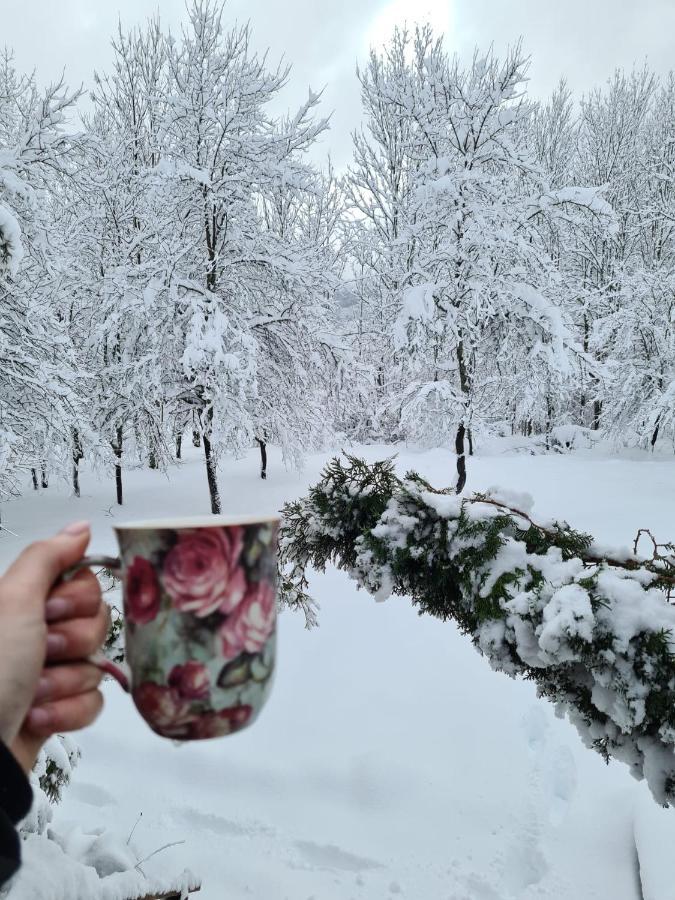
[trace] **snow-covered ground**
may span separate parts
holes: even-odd
[[[141,859],[166,844],[182,842],[154,856],[143,869],[170,876],[188,868],[202,879],[202,900],[378,900],[528,900],[539,897],[614,900],[671,900],[675,895],[675,810],[661,811],[619,763],[608,766],[582,746],[572,725],[556,719],[549,704],[536,699],[533,686],[495,674],[454,626],[419,616],[402,598],[377,605],[338,572],[314,577],[311,587],[321,604],[320,627],[308,633],[300,617],[287,612],[281,616],[277,678],[268,706],[254,726],[233,737],[177,747],[150,732],[115,683],[105,684],[106,707],[98,723],[77,736],[84,755],[52,823],[65,833],[72,822],[87,830],[104,826],[126,839],[141,813],[132,842]],[[639,526],[648,526],[663,540],[675,534],[675,461],[671,458],[611,459],[596,453],[536,456],[508,453],[493,444],[490,454],[469,460],[469,488],[483,489],[496,484],[535,495],[535,515],[563,517],[607,543],[628,544]],[[89,517],[94,525],[93,549],[113,552],[112,522],[137,517],[208,512],[208,500],[202,459],[194,454],[167,477],[147,470],[125,473],[127,505],[120,511],[113,504],[113,484],[85,475],[79,502],[57,485],[4,506],[3,522],[20,537],[0,537],[0,563],[5,564],[25,542],[59,528],[66,520]],[[222,494],[225,512],[267,511],[302,493],[317,476],[325,457],[311,457],[302,476],[285,471],[272,451],[267,482],[259,481],[255,456],[222,464]],[[418,452],[398,447],[400,469],[415,468],[440,486],[453,480],[454,457],[445,451]],[[81,900],[72,888],[64,892],[54,871],[41,894],[27,893],[18,882],[11,895],[23,900]],[[361,451],[370,460],[391,454],[392,448],[368,447]],[[644,894],[639,893],[638,844]]]

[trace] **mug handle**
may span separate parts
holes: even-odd
[[[100,650],[86,658],[89,662],[105,673],[113,677],[127,693],[131,691],[131,669],[126,663],[117,663],[110,660]],[[79,561],[65,570],[61,577],[60,581],[69,581],[81,569],[91,567],[103,567],[116,572],[121,572],[121,558],[102,555],[93,555],[84,557]]]

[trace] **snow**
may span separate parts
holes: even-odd
[[[271,699],[254,727],[224,740],[175,746],[150,732],[116,683],[105,683],[106,708],[96,724],[76,736],[83,754],[49,826],[53,840],[33,835],[26,841],[26,864],[9,900],[117,900],[127,883],[141,878],[136,870],[116,871],[99,882],[94,867],[127,865],[177,841],[141,866],[149,878],[180,879],[185,869],[201,880],[203,900],[306,900],[385,900],[394,896],[419,900],[532,900],[536,897],[639,900],[637,851],[646,900],[671,900],[675,866],[664,833],[675,834],[675,811],[662,811],[620,763],[605,764],[527,683],[499,676],[453,626],[419,615],[400,597],[378,605],[341,573],[329,570],[309,585],[320,602],[319,628],[306,632],[302,615],[282,614],[280,623],[279,666]],[[601,454],[530,456],[505,454],[495,441],[492,455],[469,459],[469,488],[484,491],[494,483],[534,496],[533,518],[561,518],[611,544],[629,543],[637,526],[647,524],[664,540],[671,536],[675,483],[672,458],[609,459]],[[95,552],[114,553],[113,522],[136,518],[209,512],[202,458],[190,447],[187,460],[167,476],[146,470],[125,472],[127,506],[110,508],[114,486],[83,472],[83,496],[78,502],[57,485],[5,505],[3,522],[20,536],[2,535],[0,546],[4,564],[31,538],[51,533],[67,520],[92,517]],[[311,456],[303,475],[283,471],[272,447],[267,482],[259,480],[257,455],[220,464],[224,513],[245,513],[258,506],[268,509],[299,495],[316,479],[326,457]],[[415,469],[439,488],[453,479],[454,459],[448,452],[387,447],[350,448],[371,460],[397,455],[397,471]],[[125,843],[141,812],[131,843]]]
[[[434,303],[434,292],[437,286],[432,283],[425,283],[409,287],[404,293],[401,311],[394,325],[394,343],[397,348],[404,348],[408,342],[408,326],[411,321],[429,322],[433,319]]]
[[[19,265],[23,256],[23,248],[21,240],[21,230],[18,221],[6,206],[0,204],[0,263],[4,263],[7,267],[10,275],[15,276],[18,271]]]

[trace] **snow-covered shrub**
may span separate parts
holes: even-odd
[[[335,458],[305,499],[286,505],[282,536],[282,592],[287,605],[304,610],[309,625],[316,622],[314,603],[307,594],[306,568],[310,565],[322,572],[329,562],[343,569],[379,600],[393,594],[408,595],[420,611],[455,621],[496,670],[536,681],[539,695],[551,699],[579,730],[582,740],[609,760],[611,756],[626,763],[636,778],[645,778],[657,802],[675,805],[675,607],[668,602],[675,586],[675,545],[654,545],[652,558],[642,558],[635,550],[609,551],[563,522],[535,523],[527,513],[532,500],[495,491],[470,497],[435,489],[414,472],[399,480],[390,461],[369,464],[348,456],[346,464]]]
[[[47,742],[39,754],[30,776],[30,781],[33,793],[33,804],[28,814],[20,824],[20,833],[24,836],[28,834],[44,834],[53,816],[52,806],[59,802],[64,787],[69,783],[73,770],[80,758],[79,748],[68,735],[53,735]]]
[[[593,445],[593,433],[590,429],[577,425],[568,424],[555,426],[551,429],[549,438],[551,447],[561,452],[565,452],[580,449],[590,449]]]

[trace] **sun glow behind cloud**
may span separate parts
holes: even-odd
[[[423,25],[427,23],[431,25],[436,35],[451,33],[454,20],[453,11],[454,0],[389,0],[376,14],[371,21],[366,34],[366,43],[368,47],[379,47],[388,42],[396,26],[402,27],[405,23],[410,30],[417,24]]]

